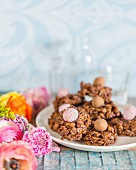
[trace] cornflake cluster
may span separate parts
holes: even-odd
[[[105,79],[102,77],[98,77],[94,80],[93,84],[81,82],[80,85],[80,90],[75,94],[71,94],[65,89],[61,89],[53,102],[55,111],[53,112],[49,121],[49,125],[52,130],[58,133],[62,136],[62,139],[73,140],[75,141],[82,140],[88,145],[103,146],[113,144],[117,141],[117,136],[136,136],[136,107],[132,105],[127,105],[121,113],[117,105],[111,100],[112,94],[112,89],[105,86]]]

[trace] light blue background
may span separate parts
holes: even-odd
[[[49,89],[49,76],[52,65],[53,64],[51,58],[58,55],[62,56],[63,63],[62,65],[64,74],[65,72],[65,86],[70,89],[77,85],[70,78],[74,75],[77,70],[76,64],[76,54],[73,53],[75,48],[74,44],[75,37],[82,36],[89,36],[91,43],[91,51],[94,61],[92,66],[91,64],[91,69],[98,70],[107,64],[112,65],[116,69],[120,68],[126,70],[126,67],[130,72],[129,87],[128,91],[130,96],[136,96],[136,20],[136,0],[0,0],[0,90],[6,90],[13,89],[22,90],[32,86],[46,85]],[[82,68],[82,59],[78,63]],[[55,51],[57,43],[59,50]],[[73,56],[74,56],[75,62],[74,64]]]

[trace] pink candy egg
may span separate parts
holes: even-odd
[[[78,111],[76,109],[72,108],[68,108],[68,109],[64,111],[63,115],[63,119],[68,122],[72,122],[76,120],[78,117]]]
[[[133,105],[128,105],[124,108],[123,113],[123,118],[126,120],[131,120],[135,118],[136,116],[136,107]]]
[[[68,90],[66,89],[60,89],[58,92],[57,96],[60,97],[60,98],[65,96],[68,95]]]
[[[70,108],[70,104],[62,104],[59,108],[59,112],[60,112],[68,108],[69,106]]]

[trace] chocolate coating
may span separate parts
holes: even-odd
[[[94,128],[98,131],[102,132],[106,130],[108,126],[108,124],[106,120],[104,119],[97,119],[94,123]]]
[[[92,102],[92,106],[95,107],[100,107],[104,106],[104,102],[103,98],[99,97],[101,96],[97,96],[93,98]]]
[[[105,79],[102,77],[97,77],[94,81],[93,85],[97,86],[102,85],[100,86],[104,86],[105,83]]]

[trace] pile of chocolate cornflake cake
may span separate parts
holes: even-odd
[[[112,89],[105,86],[105,79],[102,77],[98,77],[94,80],[93,84],[81,82],[80,85],[80,90],[75,94],[69,94],[67,90],[61,90],[58,94],[53,103],[55,111],[53,112],[49,121],[49,125],[52,130],[58,133],[62,136],[62,139],[73,140],[75,141],[82,140],[88,145],[103,146],[113,144],[117,140],[117,136],[136,136],[136,107],[132,105],[126,105],[123,110],[121,114],[121,112],[116,104],[111,100],[112,94]]]

